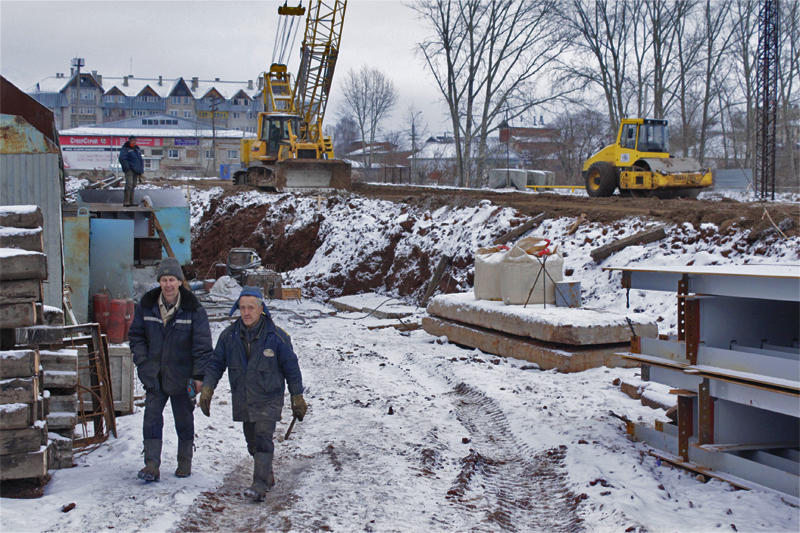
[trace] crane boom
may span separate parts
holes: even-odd
[[[257,139],[242,139],[241,144],[241,169],[235,172],[233,177],[236,184],[247,184],[269,190],[351,188],[350,163],[335,159],[332,138],[323,134],[322,124],[337,58],[347,0],[314,0],[308,10],[304,40],[301,49],[301,63],[294,87],[286,64],[273,63],[263,75],[263,93],[264,111],[259,113]],[[275,40],[286,46],[294,20],[306,13],[302,5],[292,7],[285,4],[278,11],[280,16],[292,21],[277,33],[282,36]]]
[[[347,0],[318,0],[313,7],[309,7],[306,28],[301,50],[301,61],[294,92],[296,103],[295,107],[301,118],[301,138],[313,142],[318,142],[323,138],[322,125],[338,55],[342,29],[346,8]]]

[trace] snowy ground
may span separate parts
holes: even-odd
[[[161,483],[145,484],[135,477],[142,464],[141,426],[143,411],[117,419],[118,435],[94,451],[78,458],[76,468],[54,471],[43,498],[33,500],[0,499],[0,531],[245,531],[667,531],[799,531],[800,513],[773,493],[739,491],[720,481],[701,482],[691,473],[659,463],[641,445],[627,440],[622,422],[609,415],[609,411],[652,425],[665,411],[647,408],[621,393],[614,379],[635,380],[638,370],[601,368],[575,374],[537,371],[525,362],[465,350],[418,330],[405,334],[390,328],[369,331],[368,326],[395,323],[358,313],[332,315],[333,307],[307,300],[299,302],[272,302],[274,320],[291,334],[303,371],[309,412],[287,441],[282,440],[290,419],[288,407],[276,433],[276,488],[262,505],[242,501],[240,492],[249,485],[252,463],[247,454],[240,424],[232,422],[228,380],[221,380],[209,419],[196,410],[196,452],[191,478],[174,478],[176,438],[169,408],[165,412],[165,439]],[[618,273],[603,272],[601,266],[628,266],[658,259],[662,264],[686,266],[749,262],[798,263],[797,240],[770,246],[763,255],[741,254],[732,248],[735,241],[707,245],[702,237],[716,228],[684,226],[671,229],[669,248],[654,244],[628,248],[600,266],[590,260],[588,243],[642,230],[643,223],[633,219],[605,235],[601,226],[587,225],[562,243],[569,267],[584,288],[584,303],[625,313],[625,300]],[[661,333],[674,333],[674,294],[632,290],[630,311],[658,317]],[[572,219],[544,220],[536,235],[563,237]],[[296,278],[323,274],[329,260],[321,253]],[[210,195],[197,193],[191,220],[198,221]],[[212,327],[215,339],[228,322],[214,321]],[[388,209],[383,202],[375,201],[372,210]],[[77,504],[69,513],[60,512],[69,503]],[[420,321],[422,310],[409,320]]]

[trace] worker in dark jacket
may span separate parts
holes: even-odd
[[[144,165],[141,150],[137,145],[137,137],[131,136],[123,146],[121,150],[118,158],[125,176],[124,199],[123,206],[134,206],[134,192],[139,179],[142,175],[144,171]]]
[[[137,476],[146,481],[158,481],[160,477],[163,419],[163,412],[166,402],[170,400],[178,439],[177,468],[174,475],[187,478],[191,473],[194,433],[194,394],[202,385],[206,365],[212,353],[212,341],[207,313],[192,292],[182,287],[183,275],[179,262],[173,258],[165,258],[157,270],[158,287],[146,293],[136,308],[134,318],[129,330],[130,345],[139,378],[146,392],[143,431],[145,454],[145,466]]]
[[[242,422],[249,453],[254,457],[253,484],[243,493],[247,498],[257,501],[263,501],[267,492],[275,485],[272,464],[274,453],[273,435],[283,407],[286,383],[290,393],[293,416],[302,422],[307,408],[303,396],[303,388],[301,371],[288,334],[275,325],[264,302],[261,290],[256,287],[245,286],[230,313],[231,317],[237,308],[242,315],[220,335],[212,357],[207,366],[199,404],[205,416],[210,416],[210,406],[213,392],[226,369],[229,376],[232,398],[233,420]]]

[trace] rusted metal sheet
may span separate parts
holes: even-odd
[[[61,309],[62,303],[62,290],[63,280],[61,243],[62,239],[61,212],[61,178],[58,154],[49,153],[39,154],[12,154],[0,153],[0,205],[35,205],[40,207],[43,217],[43,236],[47,258],[49,278],[44,285],[44,304]]]
[[[38,130],[31,125],[23,117],[16,115],[12,115],[0,114],[0,153],[5,154],[60,154],[59,146],[46,137]]]
[[[0,114],[21,116],[31,125],[51,141],[58,145],[58,135],[55,124],[53,112],[0,75],[0,93],[2,97],[0,101]]]
[[[77,216],[65,216],[63,221],[64,233],[64,255],[65,283],[71,288],[70,301],[77,320],[81,324],[89,321],[89,286],[90,282],[89,257],[90,218],[88,209],[83,208],[78,211]]]
[[[693,426],[693,395],[682,394],[678,396],[678,441],[679,453],[685,462],[689,460],[689,441],[692,436],[694,431]]]
[[[699,387],[698,408],[698,441],[700,445],[714,444],[714,403],[710,393],[709,378],[704,378]]]

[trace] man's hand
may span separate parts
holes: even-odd
[[[294,416],[300,421],[302,422],[307,410],[307,406],[302,394],[291,396],[291,403],[293,416]]]
[[[203,383],[203,381],[195,380],[193,382],[195,394],[199,394],[201,390]]]
[[[205,416],[210,417],[210,406],[214,391],[215,390],[208,386],[202,386],[201,391],[201,395],[198,401],[198,405]]]

